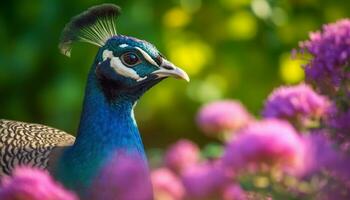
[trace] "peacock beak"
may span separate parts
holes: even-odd
[[[164,77],[173,77],[179,79],[183,79],[187,81],[188,83],[190,80],[190,79],[187,73],[183,70],[177,67],[166,59],[163,59],[159,69],[153,72],[152,74],[157,75],[159,78]]]

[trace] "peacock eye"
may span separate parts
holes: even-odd
[[[129,53],[124,53],[121,57],[121,62],[122,60],[123,64],[127,65],[128,67],[132,67],[141,62],[141,61],[138,56],[134,53],[128,52]]]

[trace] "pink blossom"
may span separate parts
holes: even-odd
[[[198,200],[214,199],[219,197],[222,190],[229,180],[227,175],[222,167],[220,163],[212,163],[206,162],[208,163],[203,163],[191,166],[184,171],[182,175],[182,181],[184,185],[186,192],[186,198],[193,200],[199,199]]]
[[[176,142],[176,143],[169,147],[169,148],[165,154],[164,161],[166,166],[178,173],[182,171],[184,169],[198,162],[200,158],[200,151],[198,146],[189,140],[183,139]]]
[[[283,86],[276,89],[270,94],[265,104],[263,112],[263,117],[274,118],[278,118],[287,120],[297,126],[307,127],[311,125],[315,122],[319,122],[320,119],[330,111],[331,107],[331,103],[326,97],[316,93],[311,87],[305,84],[300,84],[295,86]]]
[[[197,123],[201,130],[205,133],[211,136],[218,136],[215,134],[219,133],[230,132],[236,131],[246,125],[252,118],[251,116],[240,102],[232,100],[223,100],[219,101],[213,102],[203,106],[200,110],[197,116]]]
[[[153,190],[155,195],[155,199],[158,200],[166,199],[169,200],[179,200],[183,198],[184,196],[184,189],[182,184],[180,180],[173,172],[166,168],[160,168],[153,171],[152,172],[151,177],[153,186]]]
[[[245,192],[242,189],[238,184],[228,184],[224,189],[222,193],[222,199],[225,200],[243,200],[247,199],[246,196]]]
[[[304,148],[302,140],[293,127],[288,123],[284,121],[275,119],[267,119],[265,120],[252,123],[245,128],[241,130],[237,137],[228,144],[223,155],[223,161],[225,165],[232,169],[240,170],[247,169],[260,169],[265,166],[270,167],[275,166],[279,166],[286,170],[292,168],[299,167],[302,163]]]
[[[12,177],[3,177],[1,181],[0,196],[0,200],[78,200],[77,196],[73,193],[65,189],[58,183],[53,180],[47,172],[42,170],[26,167],[18,167],[13,172]]]
[[[113,159],[106,163],[99,174],[95,179],[90,189],[91,194],[89,199],[94,200],[152,200],[153,198],[152,187],[147,167],[143,159],[137,155],[129,154],[122,154],[116,153]]]

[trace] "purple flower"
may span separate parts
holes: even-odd
[[[184,169],[198,162],[200,158],[200,151],[198,146],[192,142],[188,140],[182,139],[177,142],[171,146],[169,148],[165,154],[164,161],[165,165],[169,168],[178,173],[182,171]]]
[[[95,179],[90,189],[91,194],[89,199],[96,200],[152,200],[153,198],[152,188],[149,174],[147,166],[142,158],[134,154],[124,154],[119,152],[103,167],[99,174]]]
[[[336,166],[340,161],[340,154],[332,147],[332,143],[325,135],[322,131],[317,131],[304,137],[303,135],[304,150],[303,165],[296,171],[299,176],[305,177],[305,176],[309,177],[315,174],[320,172],[321,170],[325,170],[332,171],[334,167],[332,166]]]
[[[344,19],[331,24],[325,25],[323,26],[321,31],[314,32],[310,33],[309,40],[300,43],[299,45],[302,53],[307,52],[311,54],[312,58],[309,63],[305,67],[305,71],[307,80],[313,82],[317,87],[321,91],[325,94],[333,95],[341,86],[344,81],[348,80],[350,73],[346,68],[349,67],[350,55],[350,19]]]
[[[240,102],[232,100],[224,100],[220,101],[213,102],[203,106],[200,110],[197,116],[197,123],[201,130],[205,133],[212,136],[216,136],[215,133],[220,133],[231,132],[236,131],[244,126],[251,121],[252,117],[243,106]]]
[[[222,190],[227,183],[228,183],[229,179],[223,168],[220,163],[214,162],[215,163],[208,162],[194,165],[186,169],[182,174],[182,181],[186,191],[186,198],[193,200],[197,199],[204,200],[209,199],[207,200],[214,199],[219,197]]]
[[[333,110],[335,111],[331,113],[332,117],[328,122],[329,122],[328,125],[329,125],[333,128],[338,129],[336,130],[341,130],[345,131],[346,130],[350,130],[350,110],[346,112],[342,112],[337,110]]]
[[[275,119],[268,119],[261,121],[252,123],[240,131],[236,138],[229,143],[226,148],[223,157],[224,165],[235,170],[257,170],[269,167],[278,167],[288,172],[292,169],[300,166],[303,158],[303,143],[300,137],[292,126],[287,122]]]
[[[169,200],[179,200],[183,199],[184,195],[184,189],[182,184],[179,178],[170,170],[166,168],[160,168],[153,171],[152,170],[151,179],[152,177],[153,190],[155,195],[155,199],[158,200],[166,199]]]
[[[334,109],[333,109],[331,113],[329,115],[327,119],[326,124],[332,131],[333,129],[333,135],[335,139],[341,146],[346,152],[350,149],[350,144],[349,146],[350,140],[350,110],[344,112],[340,110]]]
[[[73,193],[64,189],[61,185],[54,181],[47,172],[39,169],[30,168],[26,167],[18,167],[13,172],[12,177],[3,177],[1,181],[0,194],[0,199],[3,200],[66,200],[78,200],[77,196]]]
[[[316,173],[322,170],[326,170],[332,173],[333,176],[337,176],[339,180],[340,179],[344,180],[349,183],[350,179],[350,173],[349,169],[350,165],[350,161],[349,152],[342,149],[336,146],[334,142],[330,139],[330,135],[324,130],[318,130],[303,138],[305,145],[305,156],[303,169],[304,174],[308,175]],[[348,184],[349,189],[350,188],[350,184]]]
[[[287,120],[298,127],[311,127],[315,125],[315,122],[319,122],[320,118],[327,114],[331,108],[331,104],[329,100],[325,97],[316,93],[311,87],[305,84],[301,84],[294,86],[283,86],[276,89],[270,94],[265,104],[263,112],[263,117],[274,118],[278,118]]]
[[[303,138],[305,145],[305,156],[303,162],[304,163],[297,175],[302,178],[309,179],[313,177],[317,177],[320,181],[314,183],[317,188],[319,188],[318,197],[320,197],[316,199],[350,199],[350,171],[349,173],[350,162],[349,155],[343,152],[338,149],[333,148],[334,144],[326,137],[323,131],[317,131],[317,132],[307,136]]]

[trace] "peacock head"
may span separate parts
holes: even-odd
[[[167,77],[173,77],[182,79],[189,81],[188,74],[170,62],[159,52],[155,46],[144,40],[118,34],[115,27],[115,21],[120,12],[120,8],[112,4],[104,4],[92,7],[86,11],[75,17],[68,23],[63,31],[59,47],[63,54],[70,56],[72,44],[77,41],[87,42],[99,46],[100,48],[95,59],[93,72],[106,96],[111,100],[119,96],[128,96],[138,98],[147,90],[162,80]]]

